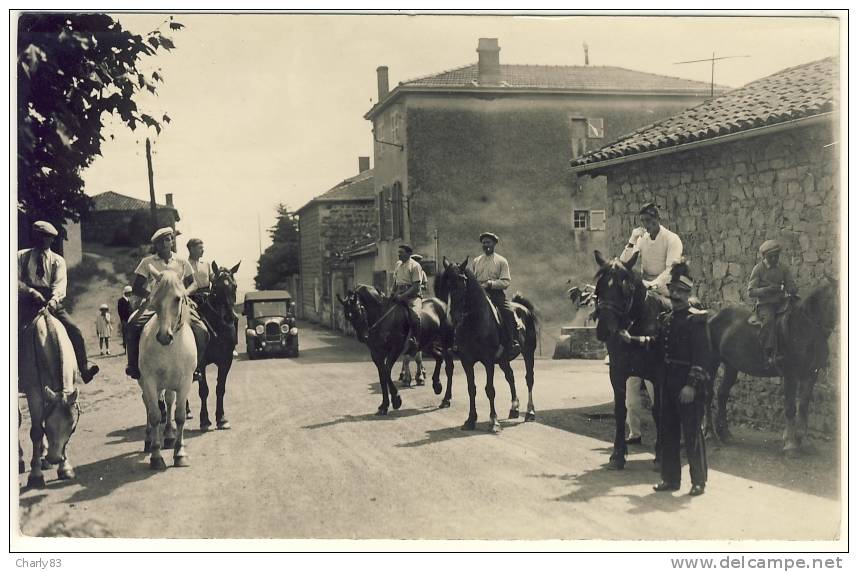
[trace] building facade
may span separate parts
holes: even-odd
[[[806,293],[828,276],[840,274],[840,214],[838,108],[838,62],[832,58],[781,71],[633,134],[573,161],[573,172],[582,176],[607,176],[607,232],[611,242],[624,241],[632,230],[639,205],[652,200],[662,207],[665,226],[679,233],[696,283],[697,295],[715,310],[726,305],[754,305],[747,295],[748,276],[758,260],[757,249],[767,239],[778,238],[785,248],[780,261],[791,269],[801,292]],[[782,422],[782,387],[778,379],[753,379],[742,374],[731,395],[731,416],[745,421],[779,426]],[[811,422],[813,430],[829,433],[837,428],[838,333],[831,338],[832,367],[819,377]]]
[[[90,242],[114,246],[135,246],[148,243],[152,233],[150,202],[119,194],[112,191],[108,191],[92,197],[93,203],[91,211],[81,222],[81,234],[83,242]],[[166,204],[156,204],[157,227],[171,227],[175,229],[175,225],[180,219],[179,214],[173,203],[173,194],[165,194]]]
[[[510,260],[514,291],[518,290],[535,302],[545,316],[560,321],[571,312],[563,293],[569,278],[584,279],[592,276],[592,250],[612,250],[606,238],[606,183],[604,178],[579,179],[569,174],[569,156],[579,156],[626,132],[696,104],[709,94],[710,85],[612,67],[500,65],[498,40],[482,38],[478,45],[479,63],[403,83],[389,92],[387,67],[378,68],[378,103],[364,116],[373,123],[378,240],[374,272],[389,272],[396,260],[396,245],[405,240],[427,259],[430,268],[439,266],[441,256],[457,261],[480,253],[479,234],[488,229],[501,237],[497,250]]]

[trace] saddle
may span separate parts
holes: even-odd
[[[785,300],[777,310],[775,322],[779,330],[786,321],[786,319],[791,312],[793,306],[792,297]],[[754,310],[752,311],[747,321],[748,325],[757,328],[762,328],[762,323]]]

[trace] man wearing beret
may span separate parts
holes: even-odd
[[[499,237],[495,233],[485,232],[479,236],[484,253],[474,258],[469,267],[489,297],[501,314],[503,325],[503,344],[507,351],[507,355],[510,360],[514,359],[521,351],[516,319],[511,306],[505,295],[505,290],[509,287],[511,280],[509,264],[506,258],[496,253],[495,248],[499,241]]]
[[[144,301],[128,323],[126,352],[128,360],[126,374],[133,379],[139,379],[140,375],[139,364],[139,341],[142,330],[155,311],[147,308],[146,301],[157,283],[157,279],[150,272],[150,266],[160,272],[169,269],[177,274],[187,289],[194,283],[193,269],[187,260],[176,257],[173,251],[174,231],[168,226],[156,231],[151,238],[155,253],[143,258],[135,270],[135,277],[132,287],[132,292]],[[193,379],[198,380],[205,365],[205,350],[210,336],[195,307],[191,303],[191,326],[197,346],[198,366]]]
[[[419,334],[420,321],[418,313],[420,306],[420,298],[423,275],[423,270],[419,263],[412,258],[413,248],[407,244],[401,244],[398,249],[398,260],[394,267],[392,292],[395,300],[403,305],[407,310],[409,325],[409,331],[406,345],[403,353],[411,355],[419,349],[417,338]]]
[[[748,296],[756,300],[755,312],[762,325],[760,333],[766,366],[772,368],[780,365],[783,358],[778,351],[777,329],[775,323],[778,311],[782,308],[787,295],[795,295],[798,290],[788,269],[779,265],[779,255],[782,247],[777,240],[766,240],[759,249],[762,261],[753,268],[749,279],[748,290]]]
[[[653,488],[658,492],[679,491],[681,480],[680,437],[684,440],[692,484],[689,495],[696,496],[704,493],[708,472],[705,445],[702,429],[705,395],[710,380],[706,365],[709,361],[709,348],[706,330],[706,313],[690,309],[689,298],[693,289],[693,283],[685,263],[681,262],[673,267],[668,287],[671,301],[672,311],[663,315],[660,332],[657,337],[629,335],[628,330],[622,330],[619,335],[625,342],[645,346],[662,345],[665,371],[664,388],[660,392],[660,438],[662,449],[661,482]]]
[[[83,336],[80,330],[72,321],[68,313],[63,307],[67,286],[67,267],[64,259],[49,248],[58,235],[58,231],[51,223],[37,220],[32,229],[35,246],[29,249],[20,250],[17,255],[19,300],[19,318],[24,326],[42,306],[47,306],[49,310],[63,325],[73,346],[79,371],[84,382],[89,383],[99,370],[97,365],[89,363]]]
[[[644,286],[663,296],[670,296],[667,286],[671,267],[682,258],[683,250],[682,242],[678,235],[661,225],[658,207],[653,203],[645,203],[638,213],[640,226],[634,229],[620,257],[623,262],[628,262],[635,252],[639,253]],[[654,390],[651,381],[635,376],[627,378],[626,387],[627,422],[629,429],[628,444],[640,444],[642,440],[641,423],[644,413],[643,405],[641,401],[641,384],[644,383],[651,400],[655,400]]]

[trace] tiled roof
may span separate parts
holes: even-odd
[[[610,66],[554,66],[532,65],[500,65],[499,85],[491,85],[481,86],[479,82],[478,65],[474,63],[459,68],[404,82],[399,86],[410,87],[443,88],[448,87],[471,87],[552,89],[601,92],[608,91],[616,92],[681,93],[708,95],[710,91],[710,83],[665,76]],[[716,86],[716,90],[725,90],[725,86]]]
[[[321,195],[317,196],[295,212],[299,212],[313,204],[319,202],[360,201],[366,200],[369,201],[375,199],[373,169],[368,169],[351,178],[346,179]]]
[[[641,128],[599,149],[573,160],[573,167],[592,164],[708,139],[821,114],[837,109],[837,89],[839,78],[839,65],[836,57],[821,60],[789,68],[748,84],[666,119]]]
[[[112,191],[108,191],[92,197],[94,211],[113,211],[136,210],[148,210],[150,207],[150,202],[130,197]],[[171,208],[175,210],[175,208],[169,206],[155,203],[157,208]]]

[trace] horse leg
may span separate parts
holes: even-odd
[[[484,365],[486,372],[486,383],[485,390],[490,406],[490,431],[496,434],[500,432],[502,428],[498,420],[494,402],[496,393],[493,382],[495,368],[495,364],[492,360],[484,363]]]
[[[532,421],[536,419],[535,408],[533,401],[533,388],[535,380],[534,375],[535,353],[535,343],[533,348],[527,348],[522,351],[522,355],[525,365],[525,377],[528,390],[528,399],[527,412],[525,416],[525,421]]]
[[[62,454],[62,459],[58,467],[58,480],[73,480],[76,476],[74,468],[68,458],[66,451],[68,443],[66,445],[63,449]]]
[[[435,365],[432,376],[432,385],[434,393],[438,395],[442,392],[443,388],[440,382],[440,376],[441,366],[444,360],[443,356],[440,355],[435,358]]]
[[[36,404],[33,399],[28,399],[28,406],[31,421],[30,436],[32,443],[32,454],[30,466],[30,473],[27,483],[27,488],[38,488],[40,489],[45,487],[45,480],[43,475],[42,458],[44,454],[44,432],[41,421],[44,411],[41,403]]]
[[[184,400],[177,407],[177,396],[175,391],[171,390],[166,390],[165,397],[167,418],[164,425],[163,444],[163,449],[169,449],[173,447],[175,443],[176,433],[174,415],[177,409],[184,409]]]
[[[712,405],[714,398],[715,378],[718,367],[716,364],[714,371],[710,369],[710,380],[711,386],[707,391],[704,401],[704,437],[706,441],[717,441],[719,438],[715,430]]]
[[[519,408],[520,404],[517,396],[513,371],[508,361],[498,364],[505,376],[505,378],[509,385],[511,393],[511,406],[509,414],[509,419],[515,419],[519,418]]]
[[[794,458],[798,456],[799,448],[799,444],[796,433],[796,421],[795,417],[796,409],[796,397],[798,382],[798,378],[792,375],[785,375],[783,379],[785,428],[783,436],[784,442],[783,450],[788,458]]]
[[[382,392],[382,402],[375,414],[380,416],[387,415],[390,403],[388,385],[388,381],[389,375],[385,374],[384,368],[386,367],[386,363],[383,357],[373,355],[373,360],[376,366],[378,374],[380,387]]]
[[[624,372],[618,370],[615,365],[618,360],[612,357],[609,366],[610,370],[609,375],[611,381],[614,399],[615,435],[612,453],[609,460],[608,469],[615,470],[620,470],[624,469],[627,451],[627,446],[625,442],[625,429],[627,412],[626,403],[626,381],[627,377]]]
[[[402,354],[402,367],[399,378],[399,382],[402,387],[410,387],[411,383],[410,364],[410,357],[406,354]]]
[[[19,436],[18,438],[19,460],[18,466],[19,474],[23,474],[26,470],[26,464],[24,459],[24,455]],[[20,406],[18,408],[18,422],[19,434],[22,421],[22,416]]]
[[[724,375],[717,391],[717,404],[715,422],[715,432],[722,444],[728,444],[733,441],[733,437],[729,429],[727,414],[727,404],[731,389],[737,380],[738,374],[738,370],[726,363],[724,365]]]
[[[474,374],[474,362],[462,360],[462,366],[465,371],[467,382],[469,398],[469,415],[462,427],[463,430],[474,430],[476,425],[477,415],[475,404],[476,390]]]
[[[421,386],[425,385],[426,372],[423,365],[422,354],[421,350],[416,352],[415,359],[415,380],[417,386]]]
[[[186,421],[186,417],[187,413],[185,408],[180,406],[175,410],[176,436],[174,446],[174,467],[186,467],[190,466],[184,444],[184,428]],[[180,404],[185,402],[190,387],[186,386],[177,392],[177,400]]]
[[[797,429],[796,434],[799,445],[804,447],[807,451],[812,451],[813,447],[809,444],[804,443],[804,440],[807,435],[809,410],[810,404],[812,400],[813,391],[818,375],[818,369],[809,374],[804,384],[802,384],[799,392],[798,401]]]
[[[398,390],[392,380],[391,373],[398,357],[398,356],[395,352],[391,352],[387,357],[385,368],[385,372],[391,397],[390,398],[391,404],[394,410],[398,410],[402,404],[402,400],[398,393]]]
[[[450,407],[452,396],[452,385],[454,369],[454,357],[450,349],[444,349],[444,356],[445,370],[447,378],[447,385],[445,394],[440,406],[440,408],[446,408]]]
[[[150,452],[150,468],[154,470],[166,470],[166,464],[161,454],[161,423],[162,414],[159,405],[159,396],[157,392],[150,390],[146,390],[146,384],[141,383],[144,389],[144,403],[146,404],[147,416],[147,435],[149,440]]]
[[[218,430],[227,430],[231,429],[231,425],[225,416],[224,403],[227,379],[232,364],[231,355],[227,362],[218,365],[218,369],[216,391],[216,425]]]
[[[201,402],[200,411],[200,431],[208,431],[211,427],[212,424],[209,415],[207,407],[207,399],[209,395],[209,388],[205,371],[203,370],[198,383],[198,394]]]

